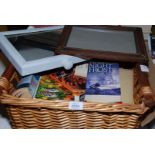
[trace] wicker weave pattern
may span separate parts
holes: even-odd
[[[10,88],[10,84],[8,80],[6,78],[2,77],[0,77],[0,87],[4,90],[8,90]]]
[[[85,128],[89,129],[93,128],[98,129],[103,128],[107,129],[120,128],[135,128],[139,126],[140,120],[140,116],[144,113],[146,109],[142,109],[139,105],[132,105],[134,106],[126,105],[115,105],[91,103],[84,103],[84,107],[83,111],[72,111],[68,109],[69,102],[65,101],[52,101],[35,99],[31,100],[23,99],[18,99],[7,94],[3,94],[0,98],[1,98],[1,103],[8,105],[8,112],[10,116],[13,128],[68,128],[72,129],[76,128],[81,129]]]
[[[9,113],[12,118],[12,124],[13,128],[36,128],[34,129],[40,128],[44,129],[45,128],[51,128],[57,129],[55,128],[76,129],[90,129],[94,128],[97,129],[101,129],[106,128],[104,129],[129,128],[134,128],[139,126],[139,120],[138,122],[139,117],[137,115],[131,114],[126,115],[120,114],[112,114],[93,112],[87,112],[75,111],[77,112],[58,110],[52,110],[41,108],[42,109],[25,108],[13,107],[9,107],[8,111]]]

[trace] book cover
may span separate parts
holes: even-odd
[[[34,97],[37,98],[51,100],[59,99],[60,100],[72,100],[74,97],[71,92],[70,92],[59,83],[56,81],[50,78],[49,75],[44,75],[42,76],[41,76],[40,80],[36,93]]]
[[[54,73],[51,73],[50,76],[51,79],[57,81],[59,83],[74,95],[77,96],[75,95],[79,95],[79,96],[85,92],[85,90],[86,78],[81,77],[77,76],[75,76],[74,71],[74,70],[69,71],[65,70],[61,70]]]
[[[15,88],[19,89],[23,88],[27,88],[32,97],[33,97],[35,93],[39,83],[40,76],[38,75],[28,75],[30,76],[26,76],[21,79],[17,85],[17,87]]]
[[[85,100],[88,101],[105,103],[109,103],[120,102],[121,100],[121,96],[120,81],[119,68],[119,64],[115,63],[94,62],[90,62],[88,66],[87,78],[86,85]]]

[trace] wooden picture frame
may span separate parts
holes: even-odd
[[[56,49],[57,54],[63,54],[75,56],[86,59],[95,59],[112,61],[131,62],[146,63],[148,62],[148,58],[144,40],[142,30],[143,29],[135,27],[111,26],[98,26],[92,25],[94,26],[82,25],[74,25],[70,26],[65,26],[59,42],[57,50]],[[89,42],[87,41],[85,45],[84,44],[87,39],[88,41],[90,37],[91,38],[94,38],[96,32],[94,31],[103,33],[103,36],[104,36],[105,33],[110,32],[109,33],[108,39],[109,38],[114,38],[114,41],[118,41],[120,38],[120,48],[119,46],[118,48],[116,43],[114,49],[110,50],[93,49],[90,49],[89,46],[90,46],[94,43],[93,39]],[[130,44],[132,41],[133,50],[129,51],[118,51],[122,47],[121,43],[121,39],[126,45],[125,46],[130,49]],[[106,46],[108,45],[110,49],[113,45],[109,42]],[[115,32],[114,37],[113,37],[109,36],[113,34],[111,32]],[[68,45],[68,42],[73,42],[74,39],[74,44],[72,44]],[[124,41],[128,36],[128,39],[126,43]],[[80,44],[76,46],[76,42],[80,42]],[[86,48],[81,47],[79,46],[85,46],[87,44]],[[89,32],[85,32],[88,31],[92,31],[92,37],[91,36],[91,32]],[[87,37],[87,33],[88,33],[89,33],[89,37],[88,39]],[[100,42],[101,40],[97,38],[95,41],[98,39]],[[98,44],[97,46],[103,45],[96,43]],[[127,36],[125,39],[124,34]],[[105,39],[107,39],[103,37],[103,41]],[[79,35],[80,30],[81,34]],[[122,38],[120,37],[122,34]],[[84,37],[86,37],[85,41]],[[101,34],[100,37],[102,38]],[[117,49],[117,51],[114,50]],[[118,34],[120,33],[121,35]]]

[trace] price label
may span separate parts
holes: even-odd
[[[72,110],[83,110],[83,102],[82,102],[73,101],[69,102],[69,109]]]
[[[145,65],[140,65],[141,71],[144,72],[149,72],[149,68]]]

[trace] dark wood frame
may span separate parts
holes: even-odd
[[[56,52],[58,54],[65,54],[75,56],[86,59],[96,59],[105,60],[118,61],[129,62],[133,62],[148,63],[148,58],[144,40],[142,30],[141,28],[133,27],[112,26],[100,26],[92,25],[94,26],[82,25],[77,25],[79,26],[74,25],[70,26],[65,26],[65,27],[61,36],[60,39]],[[101,52],[96,50],[82,49],[66,47],[66,45],[73,27],[80,27],[97,29],[108,30],[128,31],[134,32],[136,48],[137,49],[137,53],[135,54],[130,54],[126,53],[109,51],[105,51]]]

